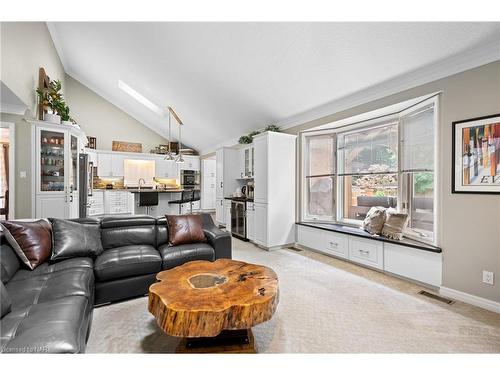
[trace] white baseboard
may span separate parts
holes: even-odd
[[[455,299],[476,306],[498,313],[500,313],[500,302],[493,301],[488,299],[465,293],[460,291],[445,287],[440,287],[439,291],[440,295],[451,299]]]

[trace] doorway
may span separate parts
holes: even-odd
[[[0,219],[5,220],[10,220],[14,219],[14,200],[15,170],[14,149],[15,145],[14,140],[15,139],[14,135],[15,129],[13,123],[9,123],[1,122],[0,125]]]

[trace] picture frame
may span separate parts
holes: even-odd
[[[469,194],[500,194],[500,114],[496,114],[452,122],[452,193]]]
[[[91,149],[96,149],[97,147],[97,142],[96,137],[87,136],[87,138],[88,142],[87,147]]]

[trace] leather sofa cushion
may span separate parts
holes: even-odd
[[[206,242],[205,235],[203,231],[203,223],[201,215],[166,215],[168,225],[169,241],[170,245],[175,246],[183,244]]]
[[[11,280],[14,281],[18,281],[28,279],[32,277],[54,273],[67,270],[73,268],[78,268],[87,269],[93,272],[93,262],[91,258],[79,257],[81,258],[75,258],[63,260],[55,263],[49,263],[47,262],[42,264],[32,271],[30,270],[22,269],[17,272]]]
[[[213,248],[206,243],[197,243],[195,244],[186,244],[175,246],[164,245],[159,248],[162,260],[162,269],[170,269],[190,261],[201,260],[213,261],[215,258],[215,253]]]
[[[1,240],[0,251],[0,272],[1,280],[4,284],[8,282],[14,275],[18,270],[20,266],[20,262],[19,259],[10,245],[6,241],[6,239],[2,233],[0,240]]]
[[[7,240],[21,260],[29,269],[34,269],[50,257],[52,244],[51,233],[51,225],[45,220],[38,220],[29,222],[13,221],[4,221],[1,223]]]
[[[101,223],[101,240],[104,249],[109,249],[131,245],[147,245],[156,246],[156,232],[155,219],[151,217],[147,216],[145,217],[140,217],[136,219],[118,218],[103,219]]]
[[[79,296],[87,298],[93,304],[94,292],[94,277],[93,270],[89,268],[69,268],[61,271],[31,276],[33,277],[17,280],[12,279],[6,286],[8,292],[12,301],[12,310],[16,310],[40,303],[51,301],[70,296]]]
[[[154,247],[149,245],[129,245],[107,250],[97,257],[95,263],[94,270],[97,280],[102,281],[111,280],[128,277],[156,273],[160,271],[162,262],[160,255]]]
[[[1,316],[2,318],[8,313],[11,311],[11,307],[12,303],[7,291],[3,283],[4,282],[0,282],[0,304]]]
[[[91,317],[92,303],[87,298],[79,296],[72,296],[59,299],[50,302],[40,303],[12,311],[0,321],[0,351],[7,353],[78,353],[84,352],[86,339]]]
[[[52,238],[53,242],[51,260],[58,260],[79,257],[95,257],[103,251],[101,240],[101,236],[99,224],[84,224],[62,219],[50,218],[52,225]]]

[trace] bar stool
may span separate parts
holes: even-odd
[[[186,203],[190,203],[191,204],[192,197],[193,195],[193,191],[191,190],[183,190],[181,194],[181,199],[177,200],[170,201],[167,203],[172,204],[178,204],[179,206],[179,214],[183,213],[182,212],[182,204]]]

